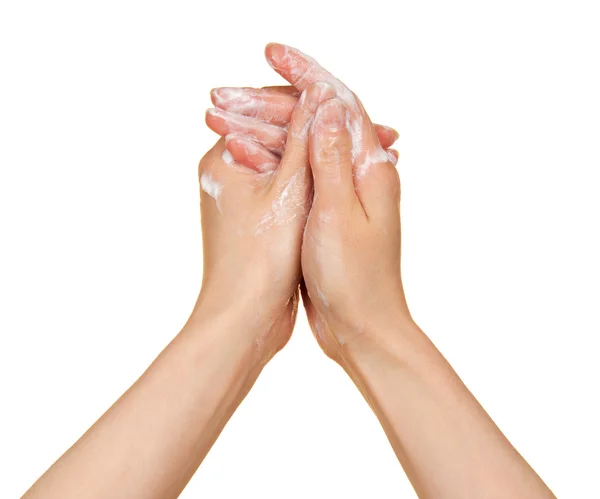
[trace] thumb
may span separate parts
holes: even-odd
[[[310,162],[313,173],[315,194],[321,199],[330,203],[349,202],[357,200],[353,179],[352,150],[352,140],[349,128],[348,111],[343,101],[337,97],[322,103],[317,109],[309,137],[309,144]]]
[[[289,127],[285,149],[277,175],[276,183],[282,186],[287,185],[290,179],[300,171],[308,171],[309,154],[308,147],[308,134],[315,112],[320,104],[328,99],[335,97],[335,89],[329,84],[322,82],[315,82],[304,90],[293,111]]]

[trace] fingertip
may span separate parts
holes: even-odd
[[[265,56],[267,61],[271,67],[275,69],[279,67],[284,60],[286,55],[287,55],[288,47],[282,44],[271,42],[266,45],[265,50]]]
[[[347,130],[349,119],[348,110],[344,102],[339,98],[335,97],[327,100],[318,105],[313,123],[311,129],[312,134],[318,137],[321,134],[335,135],[343,130]]]
[[[386,148],[389,147],[399,139],[400,135],[394,128],[388,126],[377,124],[373,124],[374,127],[379,137],[382,142],[382,147]],[[385,141],[386,145],[383,144]]]
[[[205,123],[209,128],[217,133],[219,133],[215,125],[215,115],[216,117],[215,111],[212,107],[211,109],[207,109],[205,113]]]
[[[396,141],[399,139],[400,135],[398,131],[393,128],[388,126],[382,125],[382,127],[386,129],[389,133],[391,133],[394,138],[394,141]]]
[[[226,109],[232,107],[232,104],[244,105],[252,102],[253,92],[254,89],[246,87],[219,87],[211,90],[211,100],[216,108]]]
[[[279,158],[246,135],[235,133],[231,133],[225,136],[225,147],[239,164],[260,173],[265,173],[273,171],[279,166]]]
[[[210,93],[211,101],[216,108],[223,107],[223,103],[226,101],[229,96],[231,90],[241,90],[239,89],[230,89],[226,87],[218,87],[212,89]]]
[[[211,101],[214,106],[217,106],[218,98],[218,88],[214,88],[210,90],[210,97]]]
[[[399,158],[399,153],[397,150],[393,149],[389,149],[386,151],[388,156],[391,163],[395,166],[397,165]]]

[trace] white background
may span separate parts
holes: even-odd
[[[278,84],[283,81],[263,62],[263,46],[271,40],[291,44],[314,56],[358,93],[375,121],[392,125],[401,132],[399,165],[403,184],[403,274],[412,313],[521,453],[561,498],[600,497],[597,475],[600,462],[598,337],[600,333],[599,194],[600,142],[600,19],[595,1],[404,1],[326,2],[322,1],[138,2],[2,1],[0,9],[0,468],[0,498],[18,497],[140,374],[185,322],[199,291],[202,264],[196,165],[216,137],[203,124],[211,87]],[[291,342],[268,366],[181,497],[415,498],[376,419],[344,373],[319,351],[302,313]]]

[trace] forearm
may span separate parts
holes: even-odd
[[[553,498],[552,494],[535,472],[511,445],[440,353],[421,330],[413,322],[400,320],[390,324],[384,335],[364,336],[345,350],[344,355],[347,370],[379,418],[396,454],[420,498],[445,498]]]
[[[255,361],[251,332],[244,331],[241,318],[234,319],[221,315],[206,317],[199,313],[167,347],[140,378],[90,429],[87,433],[42,476],[24,497],[29,499],[44,498],[78,499],[163,498],[177,497],[201,462],[224,426],[255,380],[261,368]]]

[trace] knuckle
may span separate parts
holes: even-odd
[[[216,169],[214,166],[216,161],[221,155],[225,148],[225,138],[220,138],[210,150],[203,156],[199,162],[198,167],[198,175],[200,176],[204,173],[209,173]]]

